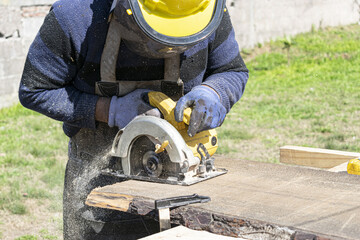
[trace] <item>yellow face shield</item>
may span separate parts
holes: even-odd
[[[222,19],[225,8],[225,0],[120,0],[114,9],[114,14],[121,27],[121,37],[130,50],[140,55],[153,58],[165,58],[182,53],[196,44],[207,38],[216,31]]]
[[[148,25],[156,31],[166,36],[179,37],[184,37],[196,34],[204,29],[210,22],[213,16],[216,0],[137,0],[144,18]]]

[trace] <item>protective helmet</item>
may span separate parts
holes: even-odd
[[[121,29],[121,37],[129,49],[140,55],[152,58],[167,58],[183,52],[197,43],[211,35],[218,27],[221,21],[225,8],[225,0],[118,0],[114,7],[114,15],[116,20],[120,23]]]

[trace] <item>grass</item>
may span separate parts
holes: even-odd
[[[41,229],[43,230],[40,230],[38,235],[24,235],[17,238],[14,240],[54,240],[58,239],[57,236],[54,236],[50,234],[49,233],[46,229]]]
[[[243,53],[246,62],[250,72],[250,77],[242,100],[235,105],[228,116],[222,128],[219,129],[220,147],[219,152],[245,159],[272,162],[278,162],[278,148],[283,145],[297,145],[349,151],[360,151],[360,67],[360,26],[356,25],[342,27],[330,28],[299,35],[291,39],[291,45],[286,45],[283,40],[274,41]]]
[[[66,157],[64,155],[66,152],[67,140],[63,135],[60,123],[51,120],[29,110],[25,109],[22,106],[18,105],[12,108],[0,110],[0,166],[0,187],[2,190],[0,193],[0,208],[6,209],[15,214],[24,214],[27,210],[23,203],[25,198],[44,199],[52,199],[61,197],[62,187],[62,181]]]
[[[1,219],[6,219],[9,215],[19,215],[30,216],[34,206],[33,204],[29,206],[29,201],[36,200],[36,207],[43,208],[47,207],[43,202],[50,202],[50,205],[61,205],[62,199],[63,178],[65,168],[67,148],[67,139],[62,132],[61,123],[52,120],[34,112],[26,109],[19,105],[13,107],[0,110],[0,215]],[[31,235],[26,235],[18,239],[45,239],[44,237],[38,238]],[[57,207],[56,211],[61,213],[61,208]]]
[[[243,55],[250,71],[250,77],[243,99],[233,107],[222,127],[218,129],[220,147],[218,153],[243,159],[272,162],[278,162],[279,147],[285,145],[296,145],[350,151],[360,151],[360,26],[353,25],[344,27],[331,28],[300,35],[290,39],[286,38],[287,46],[283,39],[265,44],[259,44],[256,48],[244,51]],[[61,218],[53,217],[57,214],[61,214],[63,177],[67,154],[67,139],[62,131],[61,124],[17,105],[12,108],[0,109],[0,239],[8,234],[7,229],[10,225],[6,219],[15,216],[16,221],[28,221],[37,226],[40,220],[35,208],[45,210],[45,220],[50,226],[40,227],[16,236],[14,239],[56,239],[61,238]],[[58,235],[52,233],[54,226],[60,231]]]

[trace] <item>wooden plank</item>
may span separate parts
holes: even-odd
[[[335,172],[346,172],[347,174],[347,169],[348,161],[332,168],[328,169],[328,171]]]
[[[205,231],[198,231],[187,228],[183,226],[178,226],[168,230],[143,238],[139,239],[142,240],[180,240],[178,239],[185,240],[195,240],[193,239],[200,240],[241,240],[246,238],[238,238],[223,236],[215,234],[210,233]]]
[[[126,212],[130,209],[130,204],[134,199],[132,196],[123,194],[113,193],[105,193],[94,190],[91,194],[87,197],[86,202],[87,205],[95,207],[106,208],[121,211]]]
[[[288,164],[306,166],[320,168],[332,168],[337,166],[352,159],[360,156],[360,153],[352,152],[348,152],[315,148],[302,147],[296,146],[285,146],[280,148],[280,162]]]
[[[279,239],[290,239],[303,233],[321,237],[357,239],[360,234],[360,177],[358,176],[294,166],[218,158],[215,163],[219,167],[223,167],[229,170],[227,174],[190,186],[180,186],[137,181],[126,181],[96,189],[88,196],[94,201],[93,193],[101,193],[113,197],[117,194],[130,196],[131,202],[127,211],[131,213],[157,218],[157,214],[154,208],[154,201],[158,199],[195,194],[210,196],[212,200],[208,203],[191,205],[170,210],[172,224],[179,224],[195,230],[204,230],[226,236],[246,238],[250,236],[254,239],[271,239],[275,236]],[[99,204],[103,207],[126,209],[122,204],[118,205],[118,201],[112,201],[107,204]]]

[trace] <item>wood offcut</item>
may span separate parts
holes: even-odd
[[[330,169],[328,168],[333,168],[352,159],[360,156],[360,153],[331,150],[325,149],[304,147],[294,146],[285,146],[280,148],[280,162],[288,164],[306,166],[312,167]]]
[[[87,198],[86,203],[89,206],[111,209],[126,212],[130,211],[130,205],[132,202],[134,198],[132,196],[123,194],[113,193],[107,193],[101,192],[96,190],[95,188]]]

